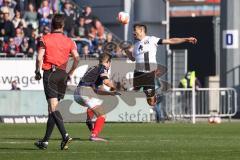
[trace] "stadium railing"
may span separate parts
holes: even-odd
[[[165,95],[165,107],[167,115],[175,120],[182,119],[188,119],[192,121],[192,123],[196,123],[196,118],[207,118],[211,116],[226,117],[232,118],[237,112],[237,93],[235,89],[231,88],[209,88],[189,89],[175,88],[168,91]]]

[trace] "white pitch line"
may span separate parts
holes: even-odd
[[[48,152],[47,150],[44,150],[44,154],[62,154],[60,153],[67,154],[87,154],[110,153],[151,153],[150,151],[146,151],[140,150],[139,151],[133,150],[132,151],[128,150],[124,150],[120,151],[121,150],[109,151],[98,151],[100,152],[92,151],[70,151],[71,149],[70,150],[63,152],[62,153],[60,149],[57,153],[57,151],[52,151]],[[175,153],[193,153],[191,154],[198,153],[205,153],[205,151],[188,151],[182,150],[176,151],[164,150],[160,150],[156,152],[159,153],[170,153],[168,152]],[[42,154],[41,150],[38,152],[37,148],[34,153],[33,150],[32,150],[28,152],[24,151],[19,152],[13,151],[15,152],[6,152],[8,151],[1,152],[0,150],[0,155],[3,154],[9,154],[13,153],[22,154],[33,154],[37,153]],[[238,151],[226,150],[215,150],[218,152],[232,152],[239,153]]]
[[[136,143],[152,143],[157,141],[152,140],[124,140],[118,139],[120,140],[110,140],[107,142],[112,143],[112,142],[115,143],[123,143],[127,142]],[[2,141],[1,140],[0,144],[32,144],[35,142],[33,141],[4,141],[6,142]],[[84,143],[86,142],[91,143],[91,141],[82,141],[80,140],[74,141],[74,138],[72,142],[75,143],[77,142]],[[160,142],[165,142],[176,141],[174,140],[170,140],[165,139],[161,140],[156,140]],[[55,142],[49,142],[50,144]],[[94,143],[93,141],[92,143]]]
[[[20,142],[0,142],[0,144],[29,144],[31,142],[22,142],[18,141]],[[34,143],[33,141],[32,143]]]
[[[92,151],[74,151],[72,152],[68,150],[69,151],[63,152],[62,153],[66,154],[64,153],[73,154],[80,154],[78,153],[84,154],[82,153],[89,154],[105,153],[150,153],[150,151],[131,151],[127,150],[117,151],[98,151],[100,152]],[[42,152],[32,152],[32,150],[28,152],[24,151],[18,152],[16,153],[24,154],[33,154],[38,153],[42,154]],[[43,151],[47,151],[43,153],[46,154],[54,154],[59,153],[57,154],[61,153],[60,149],[59,152],[50,151],[49,153],[47,150],[45,150]],[[0,154],[6,154],[13,153],[13,152],[1,152],[0,150]],[[41,151],[43,150],[38,150]],[[14,152],[15,153],[17,152]]]

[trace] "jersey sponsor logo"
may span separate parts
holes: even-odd
[[[149,40],[145,40],[147,41],[144,41],[145,46],[146,44],[150,44]]]
[[[140,51],[144,50],[143,49],[143,46],[141,44],[138,49]]]

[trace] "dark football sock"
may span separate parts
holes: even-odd
[[[46,132],[44,137],[42,141],[47,142],[49,139],[51,135],[55,125],[55,121],[52,115],[52,114],[51,112],[48,116],[48,119],[46,128]]]
[[[66,131],[64,126],[63,119],[60,112],[58,111],[56,111],[52,113],[56,124],[58,128],[58,130],[59,130],[61,134],[63,139],[67,138],[66,137],[67,132]]]
[[[86,124],[90,132],[92,131],[93,127],[93,123],[91,119],[87,119],[86,122]]]
[[[93,124],[92,120],[94,116],[94,114],[93,110],[88,108],[87,111],[87,115],[86,124],[90,132],[91,132],[93,128]]]

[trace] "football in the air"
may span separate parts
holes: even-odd
[[[118,13],[118,21],[123,24],[125,24],[129,23],[129,17],[130,19],[129,13],[122,11]]]

